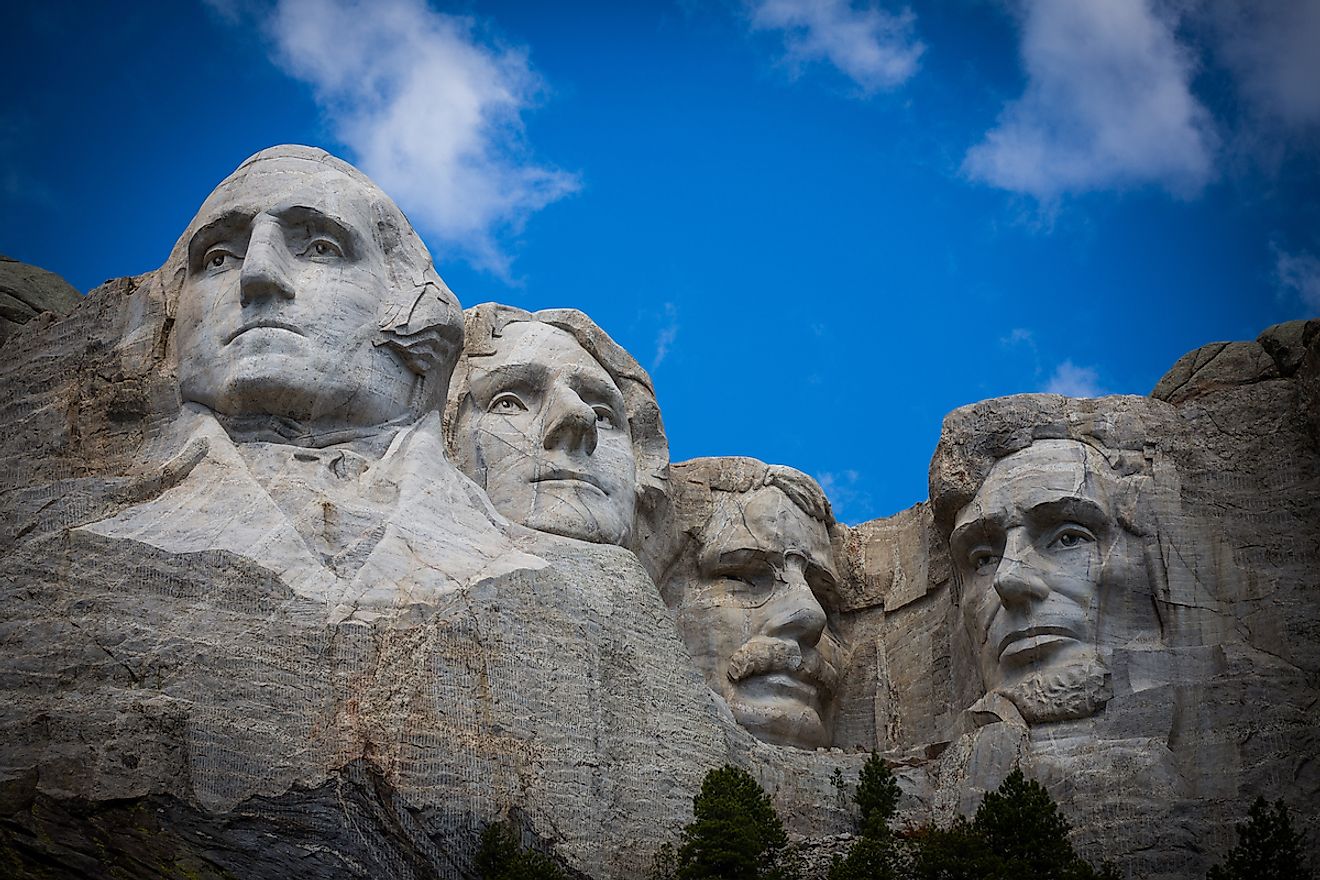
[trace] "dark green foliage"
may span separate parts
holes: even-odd
[[[860,772],[859,783],[854,799],[860,811],[860,830],[863,837],[890,836],[888,823],[895,813],[900,794],[898,783],[889,767],[873,750],[871,755]]]
[[[830,869],[829,880],[900,880],[908,876],[902,855],[893,838],[889,836],[881,839],[863,837],[854,844],[845,858],[836,857]]]
[[[798,875],[788,850],[786,834],[768,796],[748,773],[730,765],[708,772],[703,782],[701,792],[694,799],[694,820],[683,831],[674,874],[677,880],[790,880]]]
[[[1280,800],[1272,806],[1262,797],[1258,797],[1249,810],[1248,819],[1237,827],[1238,843],[1228,854],[1224,864],[1211,869],[1207,876],[1209,880],[1309,880],[1315,876],[1304,866],[1304,836],[1293,829],[1286,805]]]
[[[925,830],[915,836],[914,876],[920,880],[1017,880],[1021,878],[1049,878],[1053,880],[1109,880],[1117,874],[1110,865],[1098,872],[1078,856],[1068,839],[1069,826],[1045,788],[1016,770],[993,792],[987,793],[972,822],[958,820],[947,830]]]
[[[1014,770],[995,791],[986,794],[973,820],[972,826],[986,841],[992,851],[1027,877],[1077,877],[1079,861],[1068,838],[1069,824],[1060,813],[1046,789],[1034,780],[1027,780],[1019,770]]]
[[[512,827],[507,822],[497,822],[488,826],[483,832],[474,866],[481,880],[568,880],[565,872],[548,856],[522,847]]]
[[[916,880],[1000,880],[1008,877],[1006,861],[992,851],[988,842],[965,818],[959,817],[948,829],[924,828],[914,833],[911,838],[915,852],[910,876]]]
[[[859,784],[853,798],[859,809],[859,826],[860,838],[853,846],[845,858],[836,858],[830,869],[829,880],[897,880],[903,876],[904,862],[888,823],[895,813],[900,793],[897,782],[887,765],[874,750],[860,772]]]

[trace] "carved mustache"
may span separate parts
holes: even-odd
[[[837,668],[814,649],[810,649],[804,654],[801,645],[795,641],[762,637],[756,637],[743,644],[731,657],[728,672],[729,679],[736,683],[755,676],[774,673],[785,673],[816,685],[823,692],[833,693],[838,682],[839,674]]]

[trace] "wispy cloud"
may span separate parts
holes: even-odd
[[[851,524],[857,522],[854,518],[858,510],[868,507],[870,503],[870,496],[863,488],[862,474],[853,468],[838,472],[821,472],[816,475],[817,482],[830,500],[835,517],[838,521]]]
[[[1276,274],[1279,286],[1285,294],[1298,296],[1307,309],[1320,316],[1320,259],[1309,253],[1288,253],[1275,246]]]
[[[435,12],[422,0],[279,0],[262,13],[276,63],[291,75],[310,84],[339,141],[351,150],[351,158],[388,193],[425,232],[469,257],[479,267],[508,278],[510,260],[500,238],[518,229],[527,216],[578,189],[576,176],[532,161],[523,137],[523,114],[535,105],[544,89],[524,50],[480,38],[474,20]],[[209,0],[220,16],[231,19],[253,14],[253,7],[241,0]]]
[[[924,46],[914,35],[914,15],[908,10],[892,13],[873,7],[855,9],[849,0],[748,0],[747,5],[753,30],[782,30],[787,60],[795,69],[809,62],[826,61],[850,78],[867,94],[899,86],[915,74]]]
[[[1075,365],[1071,360],[1065,360],[1059,365],[1041,390],[1047,393],[1058,394],[1070,397],[1096,397],[1106,393],[1100,385],[1098,371],[1094,368]]]
[[[1054,0],[1027,0],[1022,20],[1021,54],[1028,80],[1024,94],[1005,108],[996,127],[966,154],[962,170],[973,179],[1049,201],[1065,193],[1154,183],[1180,194],[1194,194],[1212,177],[1214,142],[1208,113],[1190,92],[1193,61],[1175,38],[1172,23],[1156,14],[1147,0],[1105,0],[1101,2],[1058,2]]]
[[[653,373],[665,359],[677,337],[679,331],[678,312],[676,305],[667,301],[664,305],[664,323],[657,334],[654,354],[650,368]]]
[[[1287,2],[1260,2],[1256,0],[1215,0],[1204,3],[1201,14],[1207,16],[1216,39],[1216,51],[1227,67],[1234,73],[1239,91],[1257,117],[1293,129],[1314,129],[1320,125],[1320,40],[1320,0],[1291,0]]]
[[[1011,330],[1010,333],[1000,339],[1000,344],[1006,347],[1012,347],[1020,345],[1025,345],[1035,349],[1034,334],[1030,329],[1018,327]]]

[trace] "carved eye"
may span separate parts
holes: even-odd
[[[598,429],[613,429],[618,427],[618,423],[617,418],[612,410],[608,406],[600,405],[593,407],[596,414],[596,425]]]
[[[1002,559],[999,555],[988,549],[978,548],[969,555],[969,561],[973,569],[979,574],[984,574],[994,570]]]
[[[753,573],[742,571],[726,571],[718,575],[719,579],[724,582],[729,589],[736,592],[745,593],[757,591],[759,586]]]
[[[329,260],[343,257],[343,250],[334,242],[327,238],[321,237],[312,241],[304,253],[304,256],[316,259]]]
[[[1075,524],[1071,524],[1062,528],[1052,541],[1050,546],[1067,549],[1074,548],[1089,543],[1094,543],[1095,539],[1089,530]]]
[[[527,406],[514,394],[510,392],[505,392],[496,396],[491,402],[488,412],[507,415],[511,415],[527,411]]]
[[[229,260],[236,256],[224,248],[216,247],[206,252],[203,261],[206,268],[211,269],[216,269],[223,268]]]

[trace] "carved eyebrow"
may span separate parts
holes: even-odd
[[[571,384],[576,392],[584,392],[607,402],[623,416],[625,403],[621,392],[612,381],[607,382],[596,376],[581,372],[575,372],[571,380]]]
[[[711,548],[704,548],[699,557],[699,566],[702,572],[708,574],[720,568],[745,565],[754,562],[766,563],[773,562],[775,555],[762,547],[754,546],[749,546],[715,550]]]
[[[482,373],[473,376],[470,384],[473,389],[482,392],[479,397],[484,396],[491,386],[542,384],[549,369],[544,364],[532,363],[502,364],[487,368],[482,366]],[[480,366],[480,358],[473,358],[474,363]]]
[[[807,567],[809,571],[823,575],[830,583],[831,587],[836,587],[839,580],[839,576],[832,563],[823,563],[819,561],[813,556],[807,556]]]
[[[1003,516],[997,512],[984,515],[977,519],[957,527],[953,531],[950,536],[950,546],[956,551],[974,542],[988,540],[994,532],[1003,528]]]
[[[282,226],[308,226],[313,229],[328,232],[340,240],[350,251],[346,256],[351,258],[357,256],[363,244],[362,235],[345,222],[315,207],[296,204],[274,208],[269,213],[281,221]]]
[[[1098,528],[1107,527],[1112,518],[1103,507],[1091,499],[1077,496],[1066,496],[1035,504],[1027,511],[1026,515],[1033,525],[1046,525],[1063,520],[1072,521]]]
[[[238,211],[230,211],[202,226],[190,238],[187,249],[189,266],[193,267],[199,264],[207,248],[215,242],[244,230],[250,223],[254,215],[250,212]]]

